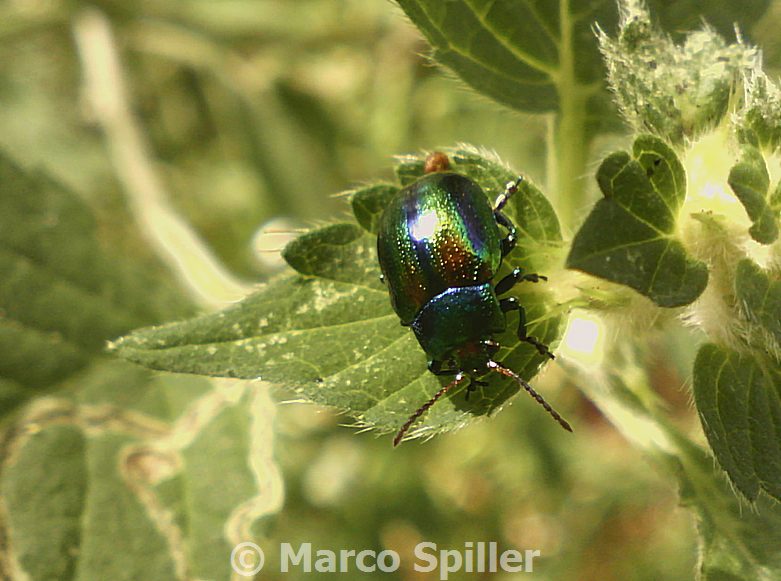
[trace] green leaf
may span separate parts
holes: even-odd
[[[376,233],[378,229],[378,224],[379,218],[388,201],[398,192],[398,187],[388,184],[377,184],[360,189],[351,193],[350,200],[352,209],[356,219],[361,226],[369,232]]]
[[[397,156],[397,164],[394,169],[396,175],[401,185],[406,186],[412,183],[424,174],[425,160],[422,156],[417,155]]]
[[[761,489],[781,501],[781,371],[775,363],[758,354],[743,354],[712,344],[706,344],[700,350],[694,363],[694,396],[704,431],[719,463],[739,491],[750,500],[756,499]]]
[[[626,152],[615,152],[603,161],[597,173],[597,181],[605,197],[597,203],[574,239],[566,266],[633,288],[662,307],[675,307],[690,303],[700,295],[707,284],[708,275],[706,265],[689,257],[674,233],[679,210],[686,193],[686,175],[674,151],[658,138],[646,135],[638,137],[633,146],[633,156]]]
[[[778,227],[776,215],[768,204],[769,185],[770,179],[763,155],[756,147],[749,145],[743,145],[740,161],[731,169],[728,179],[728,183],[745,208],[753,224],[748,231],[754,240],[763,244],[770,244],[778,238]]]
[[[451,69],[476,91],[512,108],[527,111],[556,111],[562,99],[577,98],[580,108],[587,106],[593,120],[601,122],[610,119],[605,114],[609,106],[606,94],[601,91],[602,65],[592,30],[595,22],[612,29],[617,20],[616,8],[612,0],[574,0],[561,6],[559,2],[515,2],[511,0],[464,0],[445,2],[438,0],[398,0],[399,4],[432,45],[434,59]]]
[[[135,327],[191,312],[187,302],[167,281],[162,272],[104,252],[96,223],[79,198],[42,176],[30,175],[0,154],[0,405],[7,427],[0,476],[3,511],[0,528],[0,578],[59,579],[173,579],[188,570],[200,578],[229,579],[226,566],[232,545],[223,533],[236,508],[256,497],[257,484],[249,468],[259,455],[249,431],[248,414],[257,413],[246,398],[225,406],[225,396],[200,379],[167,377],[152,379],[146,370],[102,358],[106,341]],[[218,414],[179,424],[189,405],[210,404]],[[10,412],[57,385],[58,399],[42,398],[11,417]],[[223,475],[232,474],[227,487]],[[165,521],[173,514],[176,524]]]
[[[278,278],[238,304],[224,311],[175,324],[136,331],[113,345],[118,355],[151,368],[216,376],[264,379],[290,388],[299,398],[336,407],[351,413],[359,424],[388,432],[394,431],[442,385],[426,368],[426,358],[409,329],[401,326],[390,305],[387,289],[380,283],[375,237],[355,224],[334,224],[307,233],[284,249],[284,257],[299,273]],[[524,236],[504,268],[519,264],[538,270],[560,251],[561,240],[557,220],[548,202],[531,183],[525,183],[508,207]],[[493,412],[518,391],[517,384],[492,379],[489,386],[472,394],[467,402],[463,393],[455,394],[429,411],[416,428],[416,434],[431,434],[461,426],[475,416]],[[494,160],[484,159],[470,149],[448,150],[453,168],[475,179],[493,198],[515,174]],[[544,342],[553,343],[560,335],[560,316],[549,313],[554,304],[542,285],[527,284],[519,289],[530,322],[529,332]],[[508,331],[497,338],[505,348],[501,354],[507,364],[528,379],[546,362],[529,344],[520,344],[513,331],[518,322],[514,315],[508,320]],[[365,191],[361,207],[380,207],[371,196],[385,197],[386,190]],[[404,158],[399,173],[414,166],[422,172],[421,158]],[[370,225],[374,219],[364,215],[363,222]]]
[[[606,93],[601,91],[604,71],[593,29],[596,23],[606,32],[613,32],[619,19],[615,0],[516,1],[512,0],[398,0],[399,5],[432,45],[434,59],[451,69],[475,90],[513,108],[526,111],[556,111],[560,100],[576,95],[592,116],[606,117]],[[714,25],[721,34],[733,36],[736,21],[745,30],[767,10],[769,0],[751,0],[737,8],[728,2],[705,3],[692,1],[671,3],[667,0],[653,0],[649,6],[668,31],[688,30],[700,24],[702,18]]]
[[[337,281],[363,285],[378,290],[382,289],[376,265],[369,258],[374,256],[371,243],[373,238],[367,235],[364,229],[352,223],[340,223],[323,227],[305,234],[288,244],[283,250],[282,255],[288,263],[301,274]]]
[[[699,540],[697,579],[701,581],[741,581],[772,580],[781,576],[781,555],[777,549],[781,544],[781,505],[762,495],[749,507],[736,496],[733,489],[714,466],[712,458],[699,448],[688,443],[684,459],[674,458],[670,461],[677,467],[676,473],[680,486],[681,503],[695,511]]]
[[[43,176],[29,174],[0,153],[0,378],[3,382],[2,397],[8,405],[0,408],[3,414],[81,368],[93,357],[103,352],[105,341],[140,325],[159,321],[189,312],[186,304],[161,273],[131,264],[121,257],[109,256],[102,248],[97,239],[95,222],[89,211],[77,197]]]
[[[560,36],[558,7],[553,3],[531,5],[524,3],[475,1],[439,2],[432,0],[398,0],[401,7],[426,36],[434,48],[434,58],[455,71],[468,83],[480,92],[489,95],[498,101],[520,110],[551,110],[557,108],[558,96],[553,78],[558,70]]]
[[[96,365],[74,379],[60,397],[26,409],[6,438],[8,454],[0,467],[0,492],[4,501],[4,517],[0,525],[5,544],[0,549],[0,576],[45,581],[52,579],[101,579],[165,581],[180,578],[230,580],[229,553],[239,539],[227,537],[251,528],[254,507],[271,500],[263,497],[257,480],[276,470],[251,431],[268,422],[260,410],[274,403],[262,403],[248,384],[216,387],[199,378],[168,376],[153,378],[148,371],[115,361]],[[279,494],[267,488],[265,494]]]
[[[694,512],[697,518],[699,548],[696,580],[701,581],[722,581],[726,579],[741,581],[773,581],[781,576],[781,505],[763,493],[749,507],[742,497],[735,494],[734,488],[706,450],[678,430],[666,414],[667,405],[652,387],[650,370],[645,362],[658,358],[658,346],[626,341],[618,344],[605,355],[610,364],[607,372],[596,382],[592,374],[583,370],[575,370],[577,384],[625,437],[641,450],[669,477],[678,481],[681,504]],[[676,347],[668,345],[670,351],[676,351]],[[691,341],[691,337],[682,336],[685,341]]]
[[[600,373],[597,382],[593,373],[575,369],[577,384],[624,436],[647,455],[668,477],[678,482],[681,504],[694,512],[697,518],[699,548],[696,580],[701,581],[723,581],[727,579],[739,581],[772,581],[781,577],[781,504],[762,494],[749,506],[741,496],[735,494],[734,487],[715,463],[711,454],[680,431],[665,413],[667,405],[652,386],[652,373],[646,362],[659,358],[658,345],[621,341],[605,355],[610,364],[606,373]],[[688,351],[689,347],[668,345],[668,351]],[[690,342],[691,336],[681,335],[681,339]],[[666,340],[676,342],[674,337],[666,336]]]
[[[781,282],[777,276],[765,271],[749,259],[743,259],[738,264],[735,277],[735,292],[737,303],[746,319],[759,325],[766,333],[756,338],[758,345],[769,347],[767,333],[777,345],[781,345],[781,299]]]

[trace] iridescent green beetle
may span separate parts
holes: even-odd
[[[442,388],[407,420],[393,440],[397,446],[411,425],[438,400],[466,378],[470,379],[467,393],[483,383],[477,379],[489,370],[514,379],[566,430],[572,431],[570,426],[521,376],[492,359],[500,347],[493,337],[506,329],[506,312],[519,311],[518,339],[534,345],[540,353],[554,358],[547,346],[527,334],[525,311],[514,297],[499,298],[521,281],[537,282],[546,277],[535,274],[524,274],[519,267],[495,284],[493,280],[504,258],[516,245],[517,229],[501,210],[517,190],[522,177],[509,183],[491,208],[484,192],[474,181],[460,174],[447,171],[449,164],[442,153],[434,153],[427,160],[425,175],[403,189],[392,199],[380,218],[378,234],[378,257],[384,280],[388,287],[393,308],[405,326],[410,326],[429,359],[428,368],[434,375],[455,375],[453,381]]]

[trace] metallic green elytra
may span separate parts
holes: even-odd
[[[566,429],[572,431],[569,425],[523,378],[492,359],[499,349],[494,337],[506,329],[506,312],[514,310],[519,312],[518,338],[535,346],[540,353],[553,358],[547,346],[527,334],[524,309],[514,297],[498,298],[521,281],[537,282],[546,278],[535,274],[524,274],[518,267],[497,283],[493,281],[505,257],[516,245],[517,229],[501,210],[512,195],[516,193],[522,177],[510,183],[492,206],[478,184],[463,175],[448,171],[432,171],[401,190],[391,201],[380,218],[377,247],[380,266],[389,291],[392,305],[403,325],[411,327],[429,359],[429,370],[436,375],[455,375],[454,381],[444,387],[414,413],[402,427],[394,440],[394,446],[399,443],[410,426],[442,396],[466,378],[470,379],[467,393],[483,383],[477,380],[489,370],[513,378]],[[442,168],[441,153],[435,153],[438,163],[426,164],[437,169]]]
[[[410,325],[423,306],[442,292],[450,288],[489,283],[501,265],[501,234],[486,196],[475,182],[459,174],[437,172],[426,175],[402,190],[385,209],[380,221],[378,237],[378,258],[391,295],[392,305],[404,325]]]

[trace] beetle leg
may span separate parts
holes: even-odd
[[[504,226],[508,231],[507,236],[501,240],[501,253],[502,257],[506,256],[516,246],[517,240],[517,229],[511,220],[500,211],[498,209],[494,211],[494,216],[498,224]]]
[[[468,401],[471,393],[479,388],[487,387],[489,382],[479,380],[470,376],[470,382],[467,387],[464,399]]]
[[[537,282],[544,279],[546,282],[548,277],[534,273],[524,274],[521,268],[515,268],[510,274],[503,278],[495,285],[494,290],[497,295],[501,295],[509,291],[515,285],[522,281]]]
[[[497,223],[505,227],[508,231],[508,236],[501,241],[501,251],[502,257],[506,256],[515,246],[517,241],[517,231],[516,227],[510,219],[502,213],[502,210],[512,196],[518,192],[519,185],[523,180],[523,176],[519,176],[516,180],[508,182],[505,187],[505,191],[497,197],[494,205],[493,212]]]
[[[548,357],[554,360],[555,356],[551,352],[548,346],[544,344],[534,337],[527,335],[526,326],[526,315],[525,310],[514,297],[511,297],[500,300],[500,307],[503,312],[507,312],[517,310],[519,314],[519,323],[517,333],[519,340],[530,344],[536,348],[540,354]]]
[[[515,297],[504,298],[499,301],[501,311],[506,313],[511,311],[520,309],[520,305]]]

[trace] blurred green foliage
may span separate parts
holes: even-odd
[[[177,209],[234,272],[249,280],[266,280],[281,267],[272,254],[257,249],[283,247],[264,233],[264,224],[284,231],[348,215],[347,202],[330,194],[372,179],[391,178],[389,155],[469,141],[496,150],[501,157],[541,184],[551,178],[542,144],[553,129],[551,116],[510,112],[465,89],[421,56],[428,47],[394,4],[356,0],[165,0],[130,3],[105,0],[91,4],[109,16],[120,48],[134,110],[147,137],[156,169]],[[693,518],[679,506],[675,486],[655,474],[638,451],[630,447],[554,366],[540,379],[540,391],[554,395],[579,416],[577,438],[570,438],[529,403],[520,401],[495,418],[429,443],[392,450],[388,440],[356,435],[337,425],[344,420],[314,406],[279,405],[276,458],[284,473],[286,501],[282,511],[255,524],[269,563],[261,579],[305,579],[301,573],[274,576],[278,542],[311,542],[316,548],[393,549],[403,555],[401,572],[376,579],[423,579],[410,568],[412,546],[423,539],[453,549],[467,541],[494,540],[508,547],[539,548],[543,554],[533,578],[555,581],[674,581],[691,578],[696,557]],[[97,215],[97,236],[104,245],[145,265],[154,262],[136,228],[90,104],[83,98],[83,69],[73,38],[72,22],[87,5],[81,2],[11,0],[0,5],[0,146],[22,165],[43,170],[78,194]],[[672,422],[687,432],[697,424],[681,386],[695,350],[689,335],[679,332],[658,346],[649,364],[651,383],[672,413]],[[101,401],[93,386],[108,383],[102,379],[64,388],[68,397]],[[23,480],[2,490],[6,500],[34,485]],[[757,25],[757,37],[778,41],[767,19]],[[605,150],[624,138],[606,135],[597,140],[594,150]],[[128,396],[114,379],[112,402]],[[215,442],[214,454],[233,448],[231,440]],[[583,190],[596,196],[596,182],[583,180]],[[151,408],[168,410],[172,400],[163,399]],[[182,382],[169,390],[184,401]],[[776,24],[781,10],[776,2],[770,12]],[[188,517],[175,498],[177,519]],[[208,474],[216,490],[223,475]],[[0,534],[0,548],[7,549],[8,539]],[[145,554],[130,555],[142,564]]]
[[[351,184],[389,175],[390,155],[459,141],[485,143],[509,161],[519,160],[531,175],[543,176],[543,150],[532,146],[544,137],[545,120],[497,110],[494,104],[465,92],[420,56],[426,45],[398,10],[384,3],[353,0],[237,0],[219,3],[191,0],[137,3],[102,2],[115,24],[133,96],[132,103],[149,136],[158,167],[178,207],[233,269],[252,277],[268,273],[253,255],[251,240],[258,228],[273,218],[286,217],[299,226],[331,218],[344,209],[344,203],[329,196]],[[83,6],[78,3],[8,3],[0,8],[0,128],[0,144],[25,162],[41,165],[112,214],[122,205],[99,132],[90,122],[90,111],[80,99],[80,67],[67,22]]]

